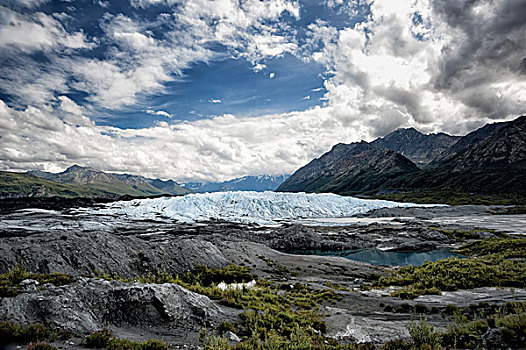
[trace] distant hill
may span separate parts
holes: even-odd
[[[337,144],[328,152],[298,170],[279,187],[276,191],[287,192],[330,192],[340,194],[353,194],[361,192],[375,190],[381,188],[392,179],[403,175],[416,173],[420,170],[413,162],[396,152],[388,150],[381,150],[366,142],[347,144]]]
[[[189,193],[192,192],[179,186],[171,180],[165,181],[157,179],[150,179],[135,175],[123,174],[112,174],[90,168],[74,165],[59,173],[54,173],[39,171],[30,171],[26,174],[31,177],[25,179],[25,183],[30,182],[36,178],[49,181],[54,183],[53,188],[56,188],[58,184],[70,185],[70,188],[76,189],[71,193],[79,192],[82,197],[84,192],[86,196],[120,196],[124,195],[137,196],[146,196],[166,194],[171,194],[176,195]],[[53,192],[49,195],[61,195]],[[38,182],[35,186],[38,186]]]
[[[379,138],[371,142],[372,145],[380,149],[388,149],[399,153],[417,164],[421,166],[429,163],[441,154],[448,150],[462,138],[459,136],[452,136],[444,133],[430,134],[424,134],[413,128],[407,128],[405,129],[398,129],[382,138]]]
[[[102,195],[99,191],[79,185],[67,184],[60,183],[37,177],[30,174],[0,171],[0,198],[35,197],[49,197],[53,196],[70,197],[90,197]]]
[[[269,175],[261,175],[257,176],[247,176],[238,178],[223,182],[215,182],[207,183],[191,182],[182,184],[182,186],[195,192],[201,193],[210,192],[239,191],[255,191],[259,192],[276,190],[288,177],[288,175],[271,176]]]
[[[150,192],[153,194],[161,194],[165,193],[169,194],[178,195],[191,193],[192,191],[184,188],[180,186],[173,180],[169,180],[151,179],[136,175],[124,174],[111,174],[116,178],[126,183],[134,188],[139,189],[145,192]]]
[[[424,135],[413,129],[401,129],[370,143],[337,144],[332,150],[298,170],[278,188],[278,191],[332,192],[339,194],[354,194],[359,193],[370,194],[394,191],[419,190],[448,190],[483,193],[514,194],[526,194],[526,115],[509,122],[489,124],[461,138],[454,137],[444,134]],[[403,152],[420,161],[428,164],[419,169],[415,164],[398,152]],[[410,143],[414,142],[422,148],[420,151]],[[390,151],[384,148],[396,149]]]

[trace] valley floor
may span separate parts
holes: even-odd
[[[522,319],[526,313],[523,309],[526,301],[523,234],[526,228],[524,215],[499,216],[489,214],[495,209],[485,206],[460,206],[435,208],[399,208],[383,209],[343,222],[288,222],[278,226],[264,226],[215,220],[195,223],[179,223],[168,220],[138,220],[119,215],[94,215],[88,211],[73,208],[61,210],[33,209],[4,210],[0,218],[0,269],[1,297],[0,320],[20,324],[43,324],[52,329],[71,332],[67,340],[59,338],[48,340],[60,348],[78,348],[86,335],[102,329],[110,329],[114,337],[142,342],[155,338],[169,344],[170,348],[224,347],[237,345],[237,335],[248,349],[255,329],[266,330],[262,317],[252,329],[250,317],[280,311],[275,318],[264,318],[276,329],[261,337],[261,342],[270,342],[275,332],[277,344],[297,335],[294,326],[306,321],[304,330],[312,343],[352,348],[353,344],[370,344],[372,349],[401,338],[411,345],[411,327],[430,325],[438,332],[444,332],[441,344],[447,344],[447,337],[454,336],[459,348],[481,345],[481,333],[486,347],[497,348],[505,342],[500,319],[516,304]],[[377,249],[396,252],[412,252],[459,248],[467,245],[462,252],[469,259],[452,259],[454,265],[443,267],[441,262],[425,265],[440,281],[433,280],[420,269],[407,270],[352,261],[343,257],[289,254],[294,251],[352,251],[362,249]],[[188,273],[201,265],[207,266],[214,277],[220,275],[235,282],[249,282],[247,275],[259,280],[253,290],[221,291],[207,279],[206,273]],[[498,325],[485,324],[486,329],[460,330],[453,327],[467,327],[480,316],[490,318]],[[229,274],[221,270],[230,265],[240,266],[241,278],[237,271]],[[68,277],[49,277],[54,271]],[[219,335],[226,333],[230,340],[220,340]],[[23,343],[22,338],[13,337],[13,343]],[[2,323],[4,332],[13,323]],[[453,276],[440,277],[447,269]],[[243,297],[241,293],[249,293],[252,301]],[[411,276],[422,276],[422,280],[411,280]],[[274,294],[280,301],[268,301]],[[253,301],[257,299],[262,303],[260,309]],[[294,318],[305,313],[304,320]]]

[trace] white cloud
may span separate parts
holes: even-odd
[[[0,23],[2,23],[2,29],[0,32],[0,48],[5,50],[9,49],[13,50],[30,51],[45,50],[84,49],[93,47],[93,43],[89,43],[83,32],[68,33],[59,21],[54,18],[43,13],[37,13],[30,15],[23,15],[0,6],[0,10],[3,14],[0,17]]]
[[[169,124],[164,122],[150,128],[140,129],[123,129],[96,125],[86,117],[81,108],[65,97],[61,97],[62,105],[57,109],[47,105],[41,108],[30,107],[21,111],[10,108],[0,100],[0,132],[5,136],[0,139],[0,164],[3,169],[16,169],[41,168],[56,171],[75,163],[105,170],[139,173],[149,176],[178,179],[225,180],[235,177],[241,173],[250,174],[276,174],[289,173],[308,162],[311,158],[329,150],[334,142],[356,141],[368,132],[358,120],[351,124],[333,117],[332,109],[318,107],[307,111],[265,116],[260,118],[243,118],[227,115],[197,121]]]
[[[8,94],[18,96],[20,105],[49,103],[49,97],[64,93],[71,89],[83,91],[88,95],[86,99],[96,108],[118,109],[135,103],[149,94],[162,93],[166,82],[179,79],[190,65],[196,62],[208,62],[218,54],[209,48],[218,43],[227,47],[235,57],[247,59],[253,63],[255,71],[263,69],[266,58],[279,56],[297,50],[297,44],[289,28],[279,21],[285,12],[299,19],[299,6],[297,2],[287,0],[255,1],[217,0],[153,1],[131,1],[134,7],[146,7],[161,4],[173,6],[173,13],[162,13],[156,19],[147,20],[130,16],[105,14],[99,23],[103,33],[102,37],[88,39],[82,31],[69,33],[59,20],[65,16],[55,18],[41,13],[21,13],[12,9],[2,8],[4,27],[0,33],[0,50],[7,55],[9,51],[44,52],[49,62],[45,67],[38,60],[10,67],[1,72],[4,77],[1,87]],[[99,58],[86,57],[75,52],[82,49],[90,49],[103,42],[109,49]],[[61,80],[60,84],[36,84],[43,71],[54,76],[51,80]],[[38,85],[38,93],[23,95],[24,87]],[[163,35],[155,37],[152,32],[162,26]],[[16,53],[11,53],[12,61],[16,61]]]
[[[266,68],[266,65],[261,63],[257,63],[253,68],[254,72],[256,72],[256,73],[260,71],[261,71]]]
[[[269,78],[272,79],[275,77],[275,73],[273,72],[272,71],[269,75]]]
[[[168,118],[172,118],[173,116],[169,113],[165,111],[161,110],[156,111],[151,109],[147,109],[146,112],[147,113],[149,114],[163,116]]]
[[[110,6],[110,5],[109,1],[97,0],[93,0],[93,3],[98,5],[103,8],[106,8]]]
[[[217,104],[222,103],[222,100],[220,99],[209,99],[209,101],[208,102],[213,104]]]
[[[301,99],[304,100],[310,100],[311,98],[311,96],[310,95],[306,95],[306,96]]]
[[[38,7],[43,4],[49,2],[49,0],[11,0],[11,4],[12,3],[19,6],[29,8],[34,8]]]
[[[458,2],[403,1],[377,0],[370,4],[371,14],[369,19],[350,28],[337,29],[322,21],[311,25],[307,46],[318,49],[310,56],[315,61],[327,65],[332,76],[325,83],[327,104],[333,107],[337,117],[349,120],[360,119],[370,129],[373,136],[380,136],[398,127],[414,126],[424,131],[444,131],[454,133],[464,133],[495,119],[511,119],[526,110],[526,102],[523,91],[526,86],[526,76],[502,68],[508,58],[506,54],[493,61],[494,67],[485,63],[475,67],[471,58],[483,45],[484,39],[477,44],[470,36],[474,33],[483,38],[485,27],[493,28],[495,22],[507,22],[504,12],[512,0],[501,3],[483,1],[492,11],[483,11],[485,18],[470,18],[467,30],[455,24],[464,22],[445,23],[436,11],[436,6],[445,7],[441,11],[453,17]],[[526,25],[510,19],[507,39],[521,46],[518,34],[526,35]],[[468,45],[473,51],[457,58],[457,53]],[[464,71],[453,71],[452,68],[473,65]],[[439,80],[448,73],[453,75],[449,80]],[[412,21],[416,13],[420,16],[421,21]],[[494,30],[487,29],[488,36]],[[516,62],[522,59],[519,53]],[[506,94],[501,94],[505,85]],[[461,15],[470,13],[461,11]],[[501,74],[493,74],[497,70]]]

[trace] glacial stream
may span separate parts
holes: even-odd
[[[462,256],[446,249],[440,249],[427,251],[413,252],[396,252],[384,251],[377,249],[362,249],[358,250],[336,251],[308,250],[295,250],[288,252],[292,254],[330,256],[343,257],[355,261],[369,263],[375,265],[403,266],[412,265],[416,266],[421,265],[426,261],[430,261],[432,262],[450,257],[463,258]]]

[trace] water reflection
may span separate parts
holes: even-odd
[[[463,256],[452,252],[446,249],[442,249],[420,252],[392,252],[375,249],[361,249],[363,250],[343,251],[332,251],[310,250],[298,250],[289,252],[293,254],[311,255],[334,256],[344,257],[351,260],[362,262],[366,262],[375,265],[387,265],[394,266],[421,265],[426,261],[435,261],[452,257],[463,258]]]

